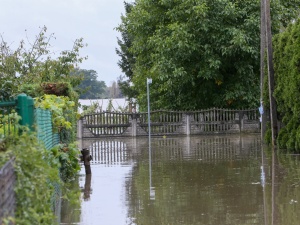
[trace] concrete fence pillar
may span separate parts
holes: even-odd
[[[191,121],[190,114],[185,114],[186,120],[185,119],[186,125],[185,123],[186,131],[186,135],[188,135],[189,136],[191,132]]]
[[[82,119],[79,119],[77,122],[77,138],[82,139],[83,137],[83,123]]]
[[[134,117],[131,121],[132,132],[132,136],[135,137],[137,136],[137,119],[135,118]]]
[[[245,112],[241,111],[239,113],[239,120],[240,132],[243,132],[244,130],[244,113]]]

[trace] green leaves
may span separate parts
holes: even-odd
[[[58,145],[51,149],[51,151],[54,157],[53,163],[59,168],[61,177],[63,181],[68,181],[73,180],[76,175],[80,169],[80,166],[78,162],[78,158],[80,154],[80,152],[78,148],[76,143],[72,143],[68,145],[64,144],[62,144]]]
[[[286,31],[276,36],[274,42],[274,64],[276,84],[274,93],[277,103],[279,112],[285,127],[285,128],[280,131],[278,139],[279,145],[280,147],[299,152],[300,148],[300,123],[299,119],[300,115],[300,92],[299,88],[300,84],[300,18],[294,24],[290,24]]]
[[[15,160],[14,166],[17,179],[15,190],[17,202],[16,203],[16,208],[15,217],[16,224],[55,224],[54,215],[52,209],[53,206],[51,202],[55,192],[53,184],[60,184],[58,169],[58,167],[52,165],[52,156],[38,142],[34,133],[29,134],[25,132],[21,135],[17,136],[8,136],[5,140],[6,153],[1,153],[1,158],[9,158],[13,156]]]
[[[63,129],[72,129],[72,124],[70,120],[68,119],[72,118],[77,116],[73,113],[77,111],[76,110],[75,104],[72,100],[71,102],[68,97],[64,96],[49,95],[45,95],[43,96],[35,99],[35,107],[38,107],[43,109],[50,110],[52,113],[52,117],[53,127],[54,131],[58,132],[62,130]]]
[[[162,0],[153,1],[147,0],[140,0],[135,2],[122,18],[122,24],[116,29],[130,39],[126,46],[121,49],[123,59],[127,56],[135,60],[128,63],[125,74],[133,84],[133,88],[138,97],[138,101],[142,110],[146,107],[145,95],[146,89],[146,80],[149,76],[154,80],[150,88],[156,90],[151,95],[153,109],[161,108],[189,110],[210,107],[240,108],[255,107],[259,106],[259,92],[260,22],[260,0],[194,0],[176,1]],[[274,27],[273,32],[278,32],[284,21],[290,20],[297,10],[292,7],[300,0],[294,0],[293,4],[276,1],[272,1],[272,23]]]
[[[93,70],[75,69],[73,73],[72,72],[72,76],[82,76],[82,81],[78,87],[77,85],[77,89],[79,89],[81,93],[80,95],[80,99],[91,99],[104,98],[106,93],[106,89],[107,87],[104,81],[98,81],[97,78],[97,72]]]
[[[233,90],[228,89],[233,81],[243,87],[251,84],[254,91],[248,94],[258,95],[258,83],[248,82],[248,80],[258,80],[258,65],[257,61],[259,54],[258,46],[252,45],[259,43],[258,17],[248,17],[244,8],[256,9],[258,2],[252,0],[245,3],[230,1],[196,1],[192,0],[182,1],[145,1],[137,1],[125,18],[121,26],[123,32],[127,31],[133,41],[129,51],[135,56],[132,79],[135,88],[139,93],[138,100],[142,109],[145,105],[144,94],[146,90],[145,79],[150,76],[153,80],[152,88],[156,89],[156,93],[151,93],[151,97],[154,108],[159,107],[173,109],[198,109],[208,107],[225,107],[249,106],[254,104],[247,99],[240,100],[244,93],[235,94],[235,99],[230,99],[232,104],[228,105],[227,95]],[[236,68],[241,65],[243,69]],[[249,64],[254,66],[248,68]]]
[[[47,34],[47,28],[44,26],[32,41],[28,39],[26,42],[22,40],[16,49],[11,49],[11,46],[6,43],[0,34],[0,42],[1,46],[0,51],[0,82],[3,87],[1,88],[0,97],[2,96],[6,97],[6,95],[12,96],[21,91],[26,91],[26,89],[21,86],[25,85],[26,87],[30,84],[35,84],[35,89],[39,89],[39,85],[44,82],[49,82],[68,81],[73,88],[78,85],[81,79],[75,76],[70,77],[70,73],[84,60],[88,58],[80,56],[79,52],[85,45],[82,38],[77,39],[74,41],[72,49],[63,51],[58,56],[52,57],[55,55],[51,50],[50,42],[55,38],[53,33],[48,35]],[[7,85],[10,81],[14,85]],[[29,94],[37,94],[32,92]]]

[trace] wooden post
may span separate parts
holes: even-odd
[[[92,158],[92,155],[91,157],[90,152],[87,148],[83,148],[85,149],[82,149],[81,154],[82,152],[82,158],[81,158],[84,163],[85,169],[86,174],[91,174],[90,160],[91,162]]]

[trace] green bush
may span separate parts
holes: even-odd
[[[1,159],[5,159],[7,160],[11,157],[15,158],[14,166],[17,180],[15,188],[16,198],[15,224],[29,225],[48,224],[54,224],[55,222],[53,211],[52,199],[55,193],[55,184],[61,183],[57,165],[53,165],[54,159],[53,155],[50,151],[46,151],[39,143],[35,134],[30,134],[27,132],[23,132],[23,134],[17,137],[13,136],[6,137],[2,144],[5,151],[1,153]]]
[[[274,95],[277,102],[279,115],[282,117],[282,121],[286,128],[280,131],[278,138],[278,142],[280,147],[296,152],[300,152],[300,102],[300,26],[300,18],[294,23],[289,25],[286,30],[274,38],[274,64],[276,84]]]
[[[51,151],[54,157],[55,163],[59,164],[60,172],[61,177],[63,181],[69,181],[73,179],[77,174],[80,169],[80,166],[78,162],[80,152],[77,147],[76,143],[72,143],[72,144],[65,145],[67,144],[62,144],[58,145],[51,149]]]
[[[78,160],[79,152],[75,142],[67,145],[58,145],[50,151],[47,151],[41,143],[37,139],[36,133],[30,132],[27,127],[18,126],[19,117],[15,117],[14,125],[18,131],[23,131],[5,137],[0,142],[0,167],[4,165],[10,158],[14,158],[14,166],[17,179],[15,189],[17,202],[15,218],[13,218],[13,223],[25,225],[55,224],[54,207],[54,197],[58,194],[56,189],[57,185],[66,188],[68,187],[60,180],[69,181],[75,177],[80,168]],[[79,196],[76,193],[68,196]],[[74,200],[79,202],[79,197]]]

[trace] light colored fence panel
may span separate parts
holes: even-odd
[[[168,111],[164,110],[154,111],[150,113],[150,123],[151,135],[179,135],[208,134],[229,133],[252,132],[260,132],[260,127],[258,110],[254,109],[246,110],[240,110],[218,109],[214,108],[212,109],[188,112],[176,111]],[[148,114],[143,112],[139,113],[128,113],[102,112],[84,116],[79,124],[82,126],[79,130],[81,133],[80,137],[86,138],[110,136],[141,136],[148,135],[149,131],[148,122]]]

